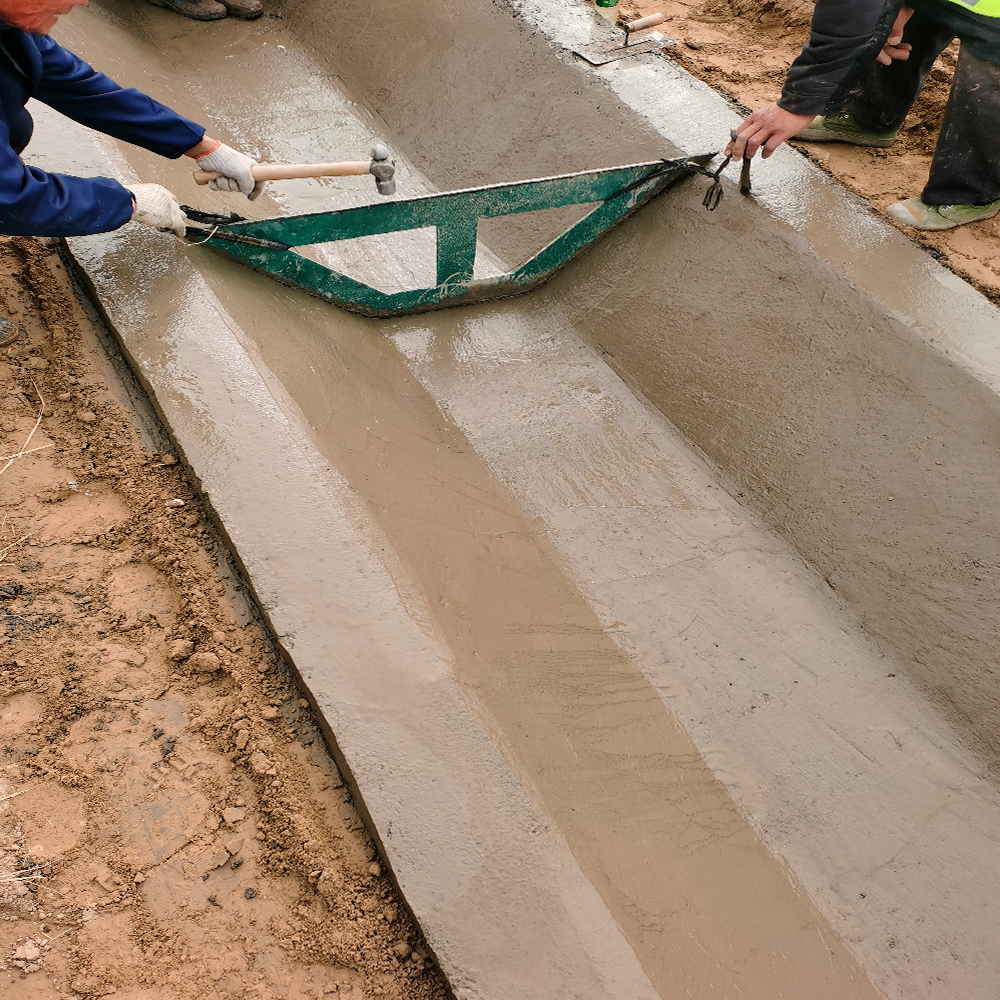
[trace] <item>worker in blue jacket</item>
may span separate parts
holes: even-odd
[[[788,137],[803,141],[837,141],[869,147],[890,147],[940,53],[958,36],[961,46],[949,100],[926,184],[920,197],[893,203],[887,211],[896,221],[919,230],[946,230],[962,224],[989,219],[1000,214],[1000,0],[906,0],[907,7],[898,0],[816,0],[809,42],[789,69],[779,101],[753,112],[734,133],[726,155],[752,157],[760,148],[766,158]]]
[[[48,34],[60,16],[88,0],[0,0],[0,234],[30,236],[74,236],[113,231],[131,220],[183,236],[186,220],[174,195],[158,184],[134,184],[127,188],[112,178],[83,178],[48,172],[26,165],[19,156],[31,139],[34,123],[24,104],[32,97],[88,127],[170,158],[186,155],[198,161],[199,166],[222,175],[211,183],[216,190],[239,191],[253,199],[260,191],[250,171],[257,161],[205,134],[205,129],[134,89],[123,88],[56,43]]]

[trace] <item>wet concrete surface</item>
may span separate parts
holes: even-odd
[[[989,500],[998,486],[996,389],[1000,388],[1000,312],[792,151],[783,150],[755,172],[756,202],[711,215],[694,205],[675,219],[678,195],[666,197],[571,278],[591,286],[571,315],[581,334],[716,463],[731,488],[801,552],[852,606],[856,616],[991,761],[1000,749],[999,591],[991,584],[1000,566],[1000,523]],[[531,176],[625,160],[717,149],[737,118],[720,97],[661,58],[643,56],[590,71],[568,52],[571,45],[615,33],[584,5],[522,0],[509,6],[463,5],[460,11],[415,3],[382,12],[349,2],[328,14],[293,0],[283,6],[303,42],[381,117],[424,172],[443,188],[468,183],[470,164],[449,151],[457,136],[473,150],[472,179]],[[428,38],[444,71],[428,86],[412,86],[426,64]],[[536,43],[539,28],[563,48],[561,61]],[[665,303],[659,289],[666,285],[683,291]],[[359,37],[343,30],[344,22],[366,25]],[[927,534],[947,540],[928,549]],[[477,47],[490,38],[489,59]],[[388,41],[392,66],[380,51]]]
[[[914,339],[761,210],[699,215],[700,188],[670,193],[540,293],[511,303],[375,325],[312,301],[222,259],[131,231],[73,244],[130,355],[207,489],[279,634],[321,706],[406,895],[460,995],[477,996],[825,996],[877,996],[856,960],[889,996],[987,996],[994,957],[989,938],[996,794],[947,728],[791,550],[734,503],[661,415],[633,396],[622,375],[686,430],[723,466],[733,491],[757,502],[759,439],[784,442],[828,419],[819,407],[776,436],[785,405],[760,358],[804,352],[817,336],[805,312],[753,337],[717,306],[720,288],[763,283],[772,251],[791,274],[780,305],[812,288],[904,345]],[[662,154],[652,130],[598,81],[561,62],[505,8],[404,6],[390,26],[338,11],[287,3],[282,24],[193,26],[150,9],[113,2],[66,22],[61,36],[93,61],[264,154],[285,159],[328,159],[387,136],[404,155],[410,190],[573,169]],[[185,191],[184,165],[80,143],[80,169],[132,171]],[[285,185],[252,208],[261,214],[369,199],[354,183]],[[498,234],[493,250],[515,258],[538,233],[523,228]],[[892,407],[878,355],[872,408]],[[828,375],[832,398],[853,388],[847,364]],[[378,84],[361,109],[348,103],[366,74]],[[743,344],[758,365],[731,366],[725,352]],[[230,200],[197,192],[199,207],[230,207]],[[815,377],[800,361],[784,377]],[[443,56],[428,64],[428,38]]]
[[[997,486],[997,390],[1000,386],[1000,311],[792,150],[783,149],[754,171],[754,202],[721,218],[660,206],[640,244],[630,243],[630,281],[611,287],[597,310],[572,314],[582,333],[717,464],[729,487],[795,546],[852,607],[857,619],[928,693],[992,767],[1000,746],[995,573],[1000,533],[990,500]],[[737,119],[720,98],[666,61],[645,57],[599,70],[615,95],[687,152],[704,150]],[[527,0],[516,6],[560,44],[595,31],[584,11]],[[670,259],[684,291],[666,313],[641,290],[658,282],[662,259]]]

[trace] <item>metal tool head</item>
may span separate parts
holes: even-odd
[[[673,183],[704,169],[700,164],[711,156],[688,159],[657,160],[618,167],[428,195],[319,213],[243,222],[221,228],[204,243],[210,248],[347,309],[368,316],[396,316],[518,294],[531,289]],[[376,235],[402,233],[427,227],[436,228],[434,282],[424,287],[389,293],[293,252],[280,252],[269,245],[280,240],[294,248]],[[504,275],[476,276],[479,221],[543,209],[571,206],[591,206],[587,212],[544,250]],[[242,243],[221,236],[222,232],[255,241]],[[374,162],[389,164],[388,157]]]
[[[371,158],[370,173],[375,177],[377,190],[381,194],[387,196],[395,193],[396,188],[394,176],[395,172],[395,164],[390,158],[390,150],[382,144],[378,144],[371,149]]]

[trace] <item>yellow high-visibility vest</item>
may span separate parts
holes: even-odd
[[[1000,0],[947,0],[950,2],[957,4],[982,16],[1000,18]]]

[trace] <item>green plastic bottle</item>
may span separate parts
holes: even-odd
[[[596,6],[608,8],[609,7],[613,7],[618,5],[619,0],[595,0]]]

